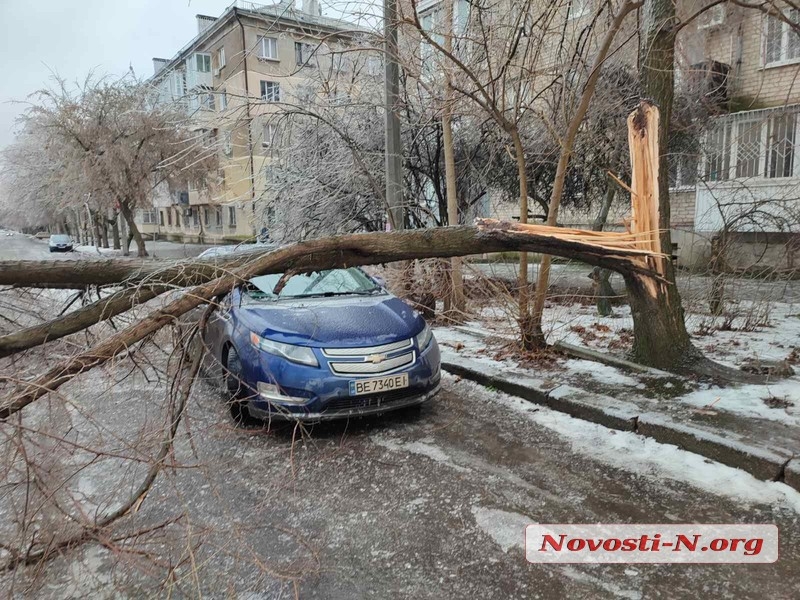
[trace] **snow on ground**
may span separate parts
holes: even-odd
[[[503,393],[486,389],[478,384],[446,375],[449,386],[462,386],[489,402],[499,403],[523,414],[532,421],[558,434],[569,441],[572,451],[587,456],[604,464],[656,480],[663,478],[679,481],[713,494],[724,496],[745,504],[771,503],[790,509],[800,514],[800,493],[782,483],[760,481],[744,471],[723,465],[672,445],[659,443],[652,439],[629,432],[618,431],[572,417]]]
[[[730,301],[727,314],[715,318],[708,314],[694,313],[687,314],[687,326],[695,344],[709,358],[735,368],[750,363],[792,361],[797,375],[764,385],[747,385],[724,388],[687,381],[688,393],[673,399],[696,408],[723,411],[780,422],[795,427],[800,426],[800,305],[757,298],[757,300]],[[453,328],[435,328],[436,337],[445,347],[483,363],[487,369],[500,370],[516,377],[530,378],[533,384],[547,378],[581,387],[624,389],[626,394],[645,395],[645,386],[638,378],[616,368],[587,360],[558,358],[551,362],[529,366],[519,365],[510,352],[502,352],[501,345],[515,339],[514,318],[509,318],[507,307],[498,304],[481,307],[475,320],[466,324],[467,329],[491,334],[494,339],[484,339]],[[614,307],[614,317],[598,318],[594,305],[575,304],[548,304],[544,318],[550,343],[558,341],[622,355],[630,348],[633,328],[628,306]]]

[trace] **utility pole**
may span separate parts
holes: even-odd
[[[396,0],[384,0],[385,72],[385,110],[386,114],[385,137],[386,199],[389,223],[392,230],[404,229],[402,162],[402,150],[400,134],[400,121],[398,113],[399,95],[398,36],[397,27],[397,11]]]

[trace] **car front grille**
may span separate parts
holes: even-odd
[[[382,406],[388,406],[421,395],[423,391],[417,388],[407,388],[378,394],[359,396],[352,396],[337,398],[330,401],[326,406],[323,412],[354,409],[375,408]]]
[[[416,361],[416,354],[413,348],[413,338],[389,344],[369,347],[351,348],[326,348],[321,351],[325,357],[340,359],[335,361],[329,361],[329,366],[332,372],[337,375],[370,376],[387,374],[411,365]]]

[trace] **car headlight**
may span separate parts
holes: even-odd
[[[427,323],[426,323],[423,329],[416,337],[417,345],[420,351],[425,349],[430,342],[433,336],[432,332],[430,328]]]
[[[310,348],[277,342],[263,338],[252,332],[250,334],[250,341],[255,347],[266,352],[286,359],[292,362],[316,367],[320,366],[313,352]]]

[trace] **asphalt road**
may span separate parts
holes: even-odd
[[[743,474],[696,459],[684,469],[707,469],[721,477],[713,486],[674,471],[667,477],[656,461],[642,463],[643,446],[618,443],[626,436],[540,409],[532,418],[503,396],[446,375],[442,393],[420,412],[315,427],[305,436],[284,425],[269,431],[236,428],[217,392],[205,379],[195,386],[170,464],[125,527],[155,531],[124,542],[84,545],[51,561],[42,571],[20,571],[0,577],[0,588],[12,595],[41,598],[223,597],[252,600],[294,597],[336,599],[371,598],[575,598],[596,599],[795,598],[800,587],[800,500],[778,502],[775,491],[786,486],[747,480],[749,495],[738,494]],[[148,464],[141,459],[158,448],[166,387],[162,373],[169,340],[166,335],[138,357],[136,370],[124,359],[66,384],[52,400],[39,402],[23,411],[26,426],[46,428],[47,435],[29,448],[42,454],[42,476],[58,474],[58,494],[66,493],[86,511],[113,506],[139,483]],[[532,565],[526,562],[522,546],[525,523],[776,523],[780,530],[780,561],[769,565]],[[1,258],[52,258],[39,242],[0,237]],[[27,356],[25,365],[0,361],[0,375],[57,360],[70,347],[55,345]],[[0,540],[13,539],[3,533],[19,510],[11,494],[0,494]],[[13,426],[4,424],[0,455],[11,455]],[[48,441],[62,436],[76,440],[68,453]],[[662,446],[665,461],[673,459],[675,448]],[[106,455],[78,451],[89,447],[105,449]],[[597,439],[587,449],[588,431]],[[51,523],[66,525],[59,513]]]
[[[0,230],[0,260],[42,260],[46,259],[61,260],[77,260],[89,258],[97,258],[110,255],[121,254],[121,251],[113,252],[105,249],[100,253],[88,247],[83,247],[75,252],[55,253],[50,253],[47,239],[42,240],[17,232],[10,236],[6,235],[8,231]],[[146,246],[151,257],[164,258],[182,258],[196,256],[210,245],[192,244],[184,244],[161,241],[147,241]],[[135,256],[135,244],[131,244],[132,255]]]

